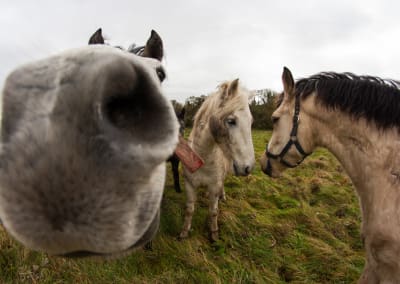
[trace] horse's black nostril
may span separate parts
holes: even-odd
[[[267,166],[264,172],[266,174],[269,176],[273,175],[272,174],[272,168],[269,158],[267,161]]]
[[[250,166],[246,166],[245,171],[245,173],[246,175],[250,174],[251,170],[251,167]]]

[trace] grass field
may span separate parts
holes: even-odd
[[[93,259],[84,259],[72,260],[52,257],[25,249],[15,241],[9,238],[0,225],[0,283],[286,283],[353,283],[358,279],[364,264],[364,254],[359,235],[360,219],[359,205],[350,180],[334,157],[325,150],[320,149],[307,159],[298,168],[286,171],[281,179],[272,179],[263,174],[258,165],[251,176],[243,178],[230,176],[225,183],[227,201],[220,204],[220,240],[212,245],[208,240],[208,228],[207,219],[208,205],[204,190],[200,190],[190,238],[183,241],[177,241],[183,219],[185,195],[174,192],[172,179],[169,168],[164,198],[162,204],[161,226],[158,235],[154,240],[152,250],[143,250],[119,260],[102,261]],[[256,157],[260,157],[271,132],[254,130],[253,135]]]

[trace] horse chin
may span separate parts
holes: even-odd
[[[272,163],[271,163],[270,159],[268,159],[264,153],[262,157],[260,158],[260,162],[261,170],[267,175],[273,178],[279,178],[282,174],[282,172],[276,170],[276,167],[273,167]]]
[[[283,175],[282,174],[281,172],[277,172],[273,171],[269,176],[272,178],[279,178]]]
[[[261,169],[266,175],[271,176],[270,168],[268,167],[269,163],[269,161],[267,157],[265,151],[260,158],[259,162],[260,164]]]
[[[140,239],[125,250],[117,252],[111,253],[99,253],[87,251],[77,251],[59,255],[58,256],[69,258],[97,258],[114,259],[122,257],[128,255],[137,250],[143,247],[147,244],[153,239],[157,232],[159,227],[160,217],[160,209],[158,211],[149,227]]]

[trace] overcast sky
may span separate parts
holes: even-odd
[[[206,94],[214,90],[217,84],[225,80],[238,78],[250,89],[271,88],[277,90],[282,90],[280,78],[283,66],[289,67],[296,79],[322,71],[349,71],[359,74],[377,75],[386,78],[400,79],[400,1],[381,0],[377,1],[364,0],[360,1],[342,0],[329,1],[315,0],[290,1],[286,0],[235,1],[177,0],[162,1],[74,0],[65,1],[49,0],[0,0],[0,77],[2,82],[10,71],[20,64],[45,57],[66,49],[86,45],[90,35],[100,26],[111,44],[127,47],[134,42],[142,44],[148,39],[151,29],[155,29],[163,39],[166,53],[165,64],[168,76],[164,86],[168,98],[183,102],[189,96]]]

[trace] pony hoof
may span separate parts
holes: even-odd
[[[210,235],[210,239],[211,243],[213,243],[219,240],[219,235],[218,231],[213,231],[215,232],[211,232]]]
[[[188,238],[188,232],[186,231],[182,231],[178,237],[177,239],[180,241],[184,240],[184,239]]]
[[[147,243],[146,243],[143,248],[144,248],[144,250],[148,251],[152,251],[153,249],[152,241],[151,241]]]

